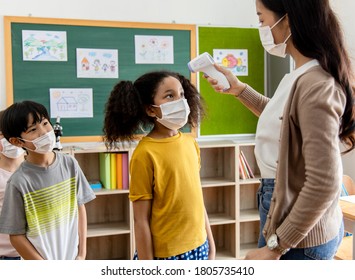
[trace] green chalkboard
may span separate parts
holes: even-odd
[[[16,17],[5,17],[5,43],[7,62],[6,66],[7,82],[7,105],[24,100],[33,100],[46,106],[50,111],[50,103],[49,88],[93,88],[93,118],[61,118],[64,134],[62,138],[64,142],[79,141],[101,141],[104,113],[104,107],[113,86],[120,80],[134,80],[147,71],[167,69],[178,72],[190,78],[191,76],[186,65],[191,58],[195,55],[196,27],[192,25],[137,23],[77,20]],[[22,30],[59,31],[66,31],[68,61],[24,61],[22,47]],[[76,48],[99,49],[118,49],[119,78],[77,78],[76,53]],[[135,44],[134,39],[135,35],[162,36],[173,36],[173,42],[174,60],[173,64],[135,64]]]
[[[207,52],[213,55],[213,50],[247,50],[248,56],[248,76],[237,76],[242,81],[247,83],[260,93],[264,94],[264,50],[260,42],[258,30],[254,28],[211,27],[206,27],[198,26],[198,49],[199,53]],[[234,97],[230,95],[216,93],[207,81],[200,74],[199,81],[199,87],[201,94],[205,100],[207,105],[207,114],[200,126],[199,136],[235,135],[236,134],[254,134],[256,130],[257,118]]]

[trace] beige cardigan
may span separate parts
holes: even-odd
[[[276,233],[281,241],[289,247],[295,247],[302,248],[316,246],[328,242],[338,234],[342,218],[342,214],[338,204],[342,174],[342,167],[338,136],[340,121],[345,107],[346,97],[342,90],[332,77],[318,65],[309,69],[296,80],[293,86],[288,100],[285,106],[281,128],[279,158],[276,175],[275,187],[268,216],[263,232],[266,241],[272,233]],[[248,86],[237,98],[258,116],[267,103],[269,99],[261,95]]]

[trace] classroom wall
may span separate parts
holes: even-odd
[[[255,10],[255,0],[249,0],[172,0],[73,0],[63,0],[55,2],[51,2],[43,0],[0,0],[0,34],[3,34],[4,27],[3,20],[3,15],[14,16],[24,16],[100,20],[126,21],[149,22],[193,24],[202,25],[249,27],[258,27],[258,22]],[[343,25],[345,37],[349,48],[349,51],[355,62],[355,31],[353,27],[352,17],[355,10],[355,1],[351,0],[331,0],[332,5],[337,12]],[[5,108],[6,101],[5,80],[4,44],[0,42],[0,110]],[[355,178],[355,152],[352,153],[343,158],[344,164],[344,172]]]
[[[258,22],[255,10],[255,0],[182,0],[177,1],[173,0],[103,0],[99,1],[91,0],[65,0],[59,1],[57,5],[44,0],[29,0],[25,1],[21,0],[0,0],[0,33],[3,34],[3,15],[16,16],[24,16],[79,19],[101,20],[124,21],[174,23],[222,26],[253,27],[258,27]],[[353,47],[349,50],[354,58],[355,56],[355,31],[352,26],[352,13],[355,9],[355,1],[351,0],[331,0],[332,4],[338,13],[344,27],[345,35],[348,45]],[[0,43],[0,73],[0,109],[4,108],[6,103],[5,82],[4,44]]]
[[[99,0],[63,0],[54,2],[43,0],[0,0],[0,34],[3,34],[3,16],[23,16],[80,19],[122,21],[148,22],[194,24],[205,25],[222,25],[244,27],[257,26],[257,17],[255,11],[254,0],[177,0]],[[5,84],[4,44],[0,42],[0,109],[4,108],[6,103]]]

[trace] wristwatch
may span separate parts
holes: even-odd
[[[275,251],[280,254],[283,255],[284,255],[291,249],[289,248],[284,248],[280,246],[278,242],[278,238],[276,234],[272,234],[267,241],[267,246],[270,250]]]

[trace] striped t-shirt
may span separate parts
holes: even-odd
[[[76,160],[71,156],[60,153],[56,153],[56,158],[53,164],[48,167],[43,167],[37,166],[25,161],[11,177],[8,182],[6,189],[3,207],[0,218],[0,232],[12,235],[25,234],[28,239],[44,259],[51,260],[72,260],[76,258],[78,251],[78,206],[86,203],[96,198]]]

